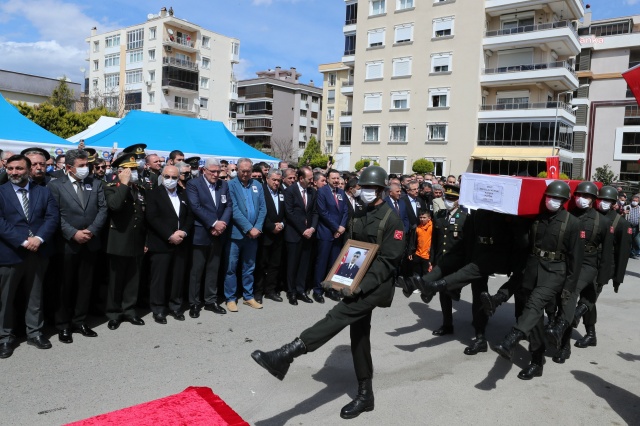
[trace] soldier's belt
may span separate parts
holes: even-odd
[[[537,248],[533,248],[533,254],[542,259],[556,261],[561,261],[565,259],[565,257],[564,253],[555,252],[542,250]]]
[[[598,251],[598,247],[596,245],[587,243],[585,246],[584,252],[590,254],[596,253]]]
[[[478,243],[488,245],[493,245],[494,243],[493,238],[491,237],[477,237],[477,239]]]

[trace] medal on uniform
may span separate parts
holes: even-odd
[[[455,218],[451,218],[450,220],[450,224],[455,224]]]
[[[455,231],[453,233],[454,238],[457,238],[458,237],[458,233],[459,232]]]

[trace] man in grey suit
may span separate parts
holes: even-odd
[[[61,259],[58,281],[60,285],[55,316],[55,321],[59,339],[62,343],[72,343],[72,332],[77,331],[87,337],[97,337],[96,333],[85,324],[91,296],[94,266],[97,258],[97,252],[101,249],[100,232],[106,222],[108,213],[102,181],[89,177],[88,154],[85,150],[73,149],[66,152],[65,163],[67,173],[60,178],[51,181],[48,186],[60,209],[60,231],[57,237],[57,246]]]

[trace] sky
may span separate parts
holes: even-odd
[[[94,25],[99,33],[144,22],[149,13],[158,13],[162,6],[173,7],[175,16],[187,20],[212,31],[241,40],[240,63],[234,68],[239,79],[253,78],[256,72],[278,66],[287,69],[294,66],[302,75],[301,80],[304,84],[313,79],[318,86],[322,84],[322,75],[317,71],[320,64],[341,61],[344,45],[343,27],[345,11],[345,0],[172,0],[168,1],[132,0],[0,0],[0,69],[54,78],[66,75],[71,81],[82,83],[83,77],[82,68],[88,69],[90,65],[86,62],[88,46],[85,41]],[[585,4],[590,4],[594,19],[599,19],[640,14],[640,0],[584,0]]]

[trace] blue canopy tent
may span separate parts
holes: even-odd
[[[74,144],[44,129],[20,113],[17,108],[4,99],[0,94],[0,137],[0,149],[18,153],[26,148],[37,146],[43,148],[53,155],[61,154],[68,149],[73,148]]]
[[[148,146],[146,152],[166,156],[173,150],[177,149],[183,152],[186,157],[199,156],[204,160],[208,157],[212,157],[234,161],[242,157],[250,158],[254,161],[264,161],[271,164],[277,163],[278,159],[269,156],[260,151],[253,148],[236,137],[220,122],[139,111],[130,112],[115,125],[85,140],[85,146],[109,150],[116,142],[119,149],[139,143],[144,143]]]

